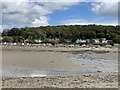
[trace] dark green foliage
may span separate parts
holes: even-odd
[[[48,26],[44,27],[30,28],[12,28],[12,29],[7,31],[3,31],[2,36],[4,37],[3,41],[14,42],[24,42],[26,39],[30,41],[28,42],[34,43],[34,40],[39,39],[40,39],[45,42],[48,40],[46,39],[53,39],[57,38],[60,39],[59,43],[65,42],[65,40],[68,40],[72,42],[73,43],[78,39],[91,39],[89,40],[95,39],[106,38],[108,40],[112,40],[111,44],[114,43],[120,43],[120,26],[109,26],[93,25],[71,25],[69,26]]]
[[[13,37],[8,36],[4,36],[6,37],[3,37],[3,42],[5,42],[12,43],[13,41]]]

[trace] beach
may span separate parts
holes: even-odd
[[[80,76],[65,76],[49,77],[27,77],[11,78],[3,78],[2,80],[2,84],[3,88],[118,88],[118,77],[114,75],[104,75],[106,76],[102,75],[103,76],[99,75],[82,75]]]
[[[2,73],[3,77],[2,80],[2,84],[3,88],[8,88],[13,87],[17,88],[21,87],[25,88],[38,87],[50,87],[65,88],[69,88],[69,87],[73,88],[77,87],[78,88],[87,88],[85,87],[92,88],[99,88],[97,87],[104,88],[108,88],[106,87],[113,88],[117,88],[118,86],[118,49],[116,48],[106,48],[100,49],[80,48],[65,48],[61,47],[57,48],[53,47],[15,47],[11,46],[13,47],[2,47]]]

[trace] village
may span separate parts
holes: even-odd
[[[37,47],[60,47],[75,48],[93,48],[91,49],[96,48],[102,48],[100,47],[110,48],[115,47],[113,48],[118,48],[118,45],[120,45],[116,43],[112,43],[112,40],[107,40],[106,38],[96,39],[88,39],[82,40],[84,39],[78,39],[73,43],[69,40],[65,40],[65,43],[59,43],[60,41],[61,40],[56,38],[54,39],[48,39],[48,41],[46,42],[39,39],[34,40],[34,43],[29,43],[29,42],[28,38],[26,41],[25,39],[23,43],[19,43],[13,42],[15,43],[11,42],[12,43],[8,42],[4,42],[2,41],[3,39],[1,36],[0,41],[0,45],[3,46],[22,46]]]

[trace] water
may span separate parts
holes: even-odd
[[[87,70],[90,72],[95,72],[98,71],[96,72],[109,73],[117,73],[118,71],[118,61],[112,60],[108,60],[101,58],[89,57],[91,56],[81,54],[77,54],[72,57],[73,62],[77,62],[75,63],[88,66]]]
[[[50,70],[46,71],[48,70],[43,71],[35,70],[37,71],[32,70],[34,71],[22,70],[24,71],[19,71],[19,72],[15,70],[3,70],[2,75],[2,76],[7,77],[44,77],[48,76],[46,77],[57,76],[67,76],[76,75],[80,75],[80,73],[83,74],[78,70]]]

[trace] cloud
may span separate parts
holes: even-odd
[[[52,1],[48,0],[2,0],[0,3],[2,7],[1,10],[2,14],[2,18],[1,19],[2,23],[0,23],[0,24],[4,30],[4,28],[21,27],[32,27],[45,26],[49,25],[49,15],[55,12],[56,11],[67,10],[71,8],[71,6],[79,4],[81,2],[92,2],[92,9],[91,9],[96,15],[101,16],[105,15],[112,16],[116,16],[118,11],[117,6],[117,4],[116,6],[118,0],[50,0]],[[71,25],[72,23],[76,22],[76,24],[85,24],[92,23],[85,20],[80,20],[76,21],[76,20],[73,22],[71,20]]]
[[[61,2],[38,2],[36,1],[32,2],[34,1],[29,2],[30,0],[29,1],[27,0],[3,0],[2,3],[2,17],[3,15],[2,19],[2,23],[3,27],[12,27],[10,28],[15,27],[33,27],[44,26],[49,25],[49,19],[48,19],[50,14],[54,13],[55,11],[62,10],[66,10],[70,8],[72,6],[78,4],[80,0],[75,0],[75,2],[68,2],[70,1],[63,2],[59,3]]]
[[[103,1],[103,0],[101,0],[101,2],[95,2],[91,4],[92,5],[92,10],[96,15],[98,15],[98,16],[113,16],[113,17],[118,17],[118,3],[120,0],[110,0],[109,2],[107,2],[105,0]],[[99,0],[100,1],[100,0]]]
[[[45,26],[49,25],[47,21],[48,21],[47,17],[40,17],[40,19],[36,19],[33,21],[31,26],[37,27],[41,25],[41,26]]]
[[[0,26],[0,32],[4,31],[3,30],[2,26]]]
[[[117,20],[111,21],[107,20],[109,21],[102,21],[102,23],[100,19],[100,21],[89,21],[82,19],[70,19],[72,20],[68,20],[62,21],[62,23],[60,24],[65,25],[87,25],[91,24],[102,25],[110,25],[114,26],[118,25],[118,21]]]

